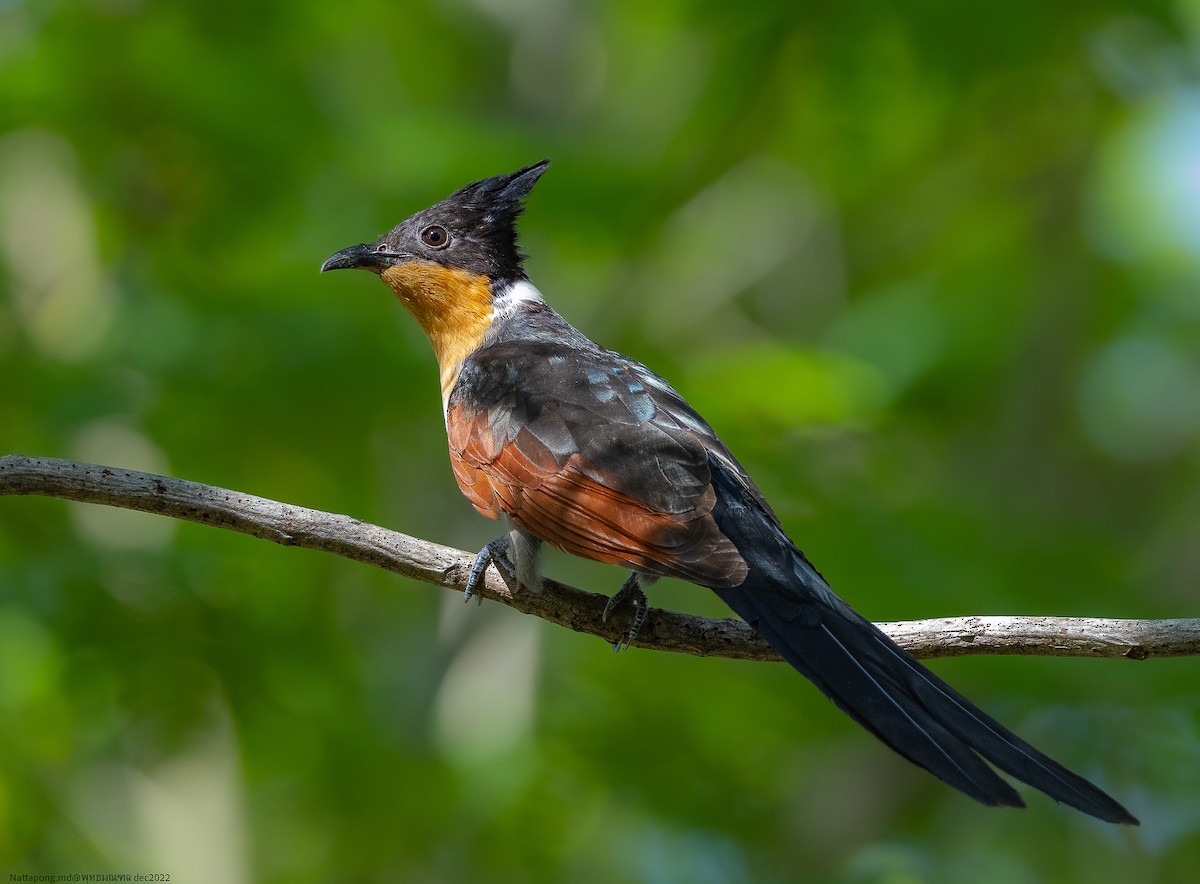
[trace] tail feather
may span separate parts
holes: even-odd
[[[1019,795],[943,721],[929,713],[897,680],[894,669],[882,667],[875,653],[864,653],[859,638],[845,635],[845,630],[822,623],[798,626],[772,611],[770,592],[740,591],[721,591],[720,596],[796,668],[848,715],[898,753],[981,803],[993,806],[1025,806]]]
[[[1019,794],[991,768],[987,762],[1063,803],[1110,823],[1137,823],[1129,812],[1096,786],[1057,763],[980,710],[852,610],[821,607],[802,619],[790,615],[799,600],[781,597],[779,588],[743,586],[733,590],[718,590],[718,594],[796,668],[852,718],[894,750],[957,789],[986,805],[1024,807]]]
[[[981,710],[913,658],[834,593],[821,576],[774,524],[764,522],[755,502],[719,464],[713,473],[719,494],[714,514],[723,532],[734,541],[752,568],[740,586],[713,590],[785,658],[847,714],[898,753],[978,801],[991,806],[1025,806],[1017,792],[988,763],[1057,800],[1106,822],[1137,824],[1137,820],[1109,795],[1030,745]]]

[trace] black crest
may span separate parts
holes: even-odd
[[[516,222],[523,209],[523,201],[549,165],[548,159],[508,174],[491,177],[464,186],[437,204],[414,215],[399,225],[380,241],[390,250],[419,259],[461,268],[486,275],[495,280],[513,280],[525,277],[522,265],[523,255],[518,248]],[[440,239],[439,226],[444,232],[444,242]]]

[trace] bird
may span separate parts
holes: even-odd
[[[516,227],[527,197],[550,163],[544,160],[515,171],[474,181],[405,220],[374,242],[345,247],[325,260],[320,270],[361,269],[377,274],[422,328],[436,353],[451,466],[458,486],[479,514],[504,521],[507,531],[480,550],[467,581],[467,598],[476,591],[489,564],[518,589],[540,587],[542,543],[581,557],[619,566],[630,573],[605,610],[606,617],[618,604],[634,604],[634,624],[624,642],[633,643],[648,607],[644,589],[661,577],[678,578],[709,589],[848,716],[900,755],[984,805],[1024,808],[1023,798],[998,770],[1100,821],[1137,825],[1137,819],[1109,795],[1014,734],[925,667],[840,597],[792,540],[759,489],[706,420],[666,381],[639,362],[592,342],[550,306],[526,273]]]

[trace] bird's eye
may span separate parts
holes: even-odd
[[[440,249],[447,245],[449,239],[447,231],[441,225],[431,225],[421,230],[420,235],[421,239],[428,247]]]

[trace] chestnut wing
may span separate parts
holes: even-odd
[[[746,576],[746,565],[734,544],[720,532],[711,514],[717,496],[710,475],[709,457],[729,457],[709,427],[663,381],[638,364],[600,348],[584,350],[539,340],[496,344],[476,352],[464,366],[447,406],[447,426],[452,466],[461,489],[480,512],[496,519],[502,512],[518,527],[567,552],[649,574],[677,577],[711,587],[736,587]]]

